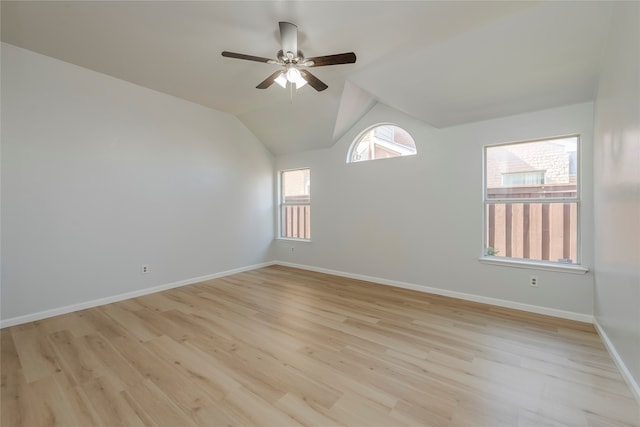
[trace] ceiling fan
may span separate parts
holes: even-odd
[[[274,82],[285,88],[288,83],[295,84],[297,90],[308,83],[312,87],[318,91],[323,91],[329,87],[305,68],[352,63],[356,63],[356,55],[352,52],[331,55],[306,58],[298,48],[298,41],[297,26],[288,22],[279,22],[282,50],[278,51],[275,60],[267,58],[225,51],[222,52],[222,56],[226,57],[280,65],[282,69],[276,71],[255,87],[259,89],[265,89],[271,86]]]

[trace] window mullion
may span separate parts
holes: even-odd
[[[577,203],[581,200],[577,198],[526,198],[519,199],[515,198],[505,199],[485,199],[485,204],[509,204],[532,203]]]

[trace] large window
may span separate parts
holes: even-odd
[[[489,256],[568,264],[579,264],[579,217],[580,201],[579,194],[578,135],[534,141],[496,145],[485,147],[484,205],[485,215],[485,255]]]
[[[310,169],[303,169],[289,170],[280,172],[280,237],[294,239],[310,240],[311,236],[310,229]]]
[[[416,154],[416,146],[414,141],[408,132],[397,126],[389,124],[381,124],[373,127],[360,134],[352,144],[347,161],[348,163],[410,155]]]

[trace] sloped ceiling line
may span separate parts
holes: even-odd
[[[1,1],[1,41],[238,116],[274,155],[330,147],[378,101],[438,128],[594,99],[601,54],[608,35],[612,5],[608,2],[527,2],[472,1],[468,2],[390,1],[291,2],[273,1],[147,2]],[[278,87],[256,91],[255,86],[275,70],[272,65],[225,59],[219,53],[229,50],[273,58],[278,50],[277,21],[296,22],[300,33],[300,49],[309,57],[353,50],[359,58],[356,64],[314,68],[314,73],[330,87],[321,93],[304,87],[291,98],[289,92]]]

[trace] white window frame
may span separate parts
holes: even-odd
[[[535,139],[483,145],[482,190],[482,244],[480,262],[494,265],[565,272],[583,274],[590,270],[582,264],[581,244],[582,230],[582,202],[581,198],[582,164],[581,157],[582,143],[580,134],[569,134]],[[527,198],[511,199],[505,198],[487,199],[487,149],[494,147],[547,141],[572,137],[577,138],[577,148],[576,152],[577,160],[576,196],[565,198]],[[568,264],[547,260],[537,260],[486,255],[488,245],[487,214],[488,206],[492,204],[516,204],[520,203],[576,203],[576,263]]]
[[[288,206],[307,206],[310,210],[311,204],[311,190],[309,187],[309,202],[293,203],[284,201],[283,188],[284,181],[282,176],[287,172],[302,170],[309,170],[309,181],[311,178],[311,167],[302,167],[300,168],[286,169],[278,171],[277,181],[278,189],[277,193],[278,201],[277,206],[278,212],[277,219],[278,217],[277,232],[277,239],[282,240],[286,240],[302,242],[310,242],[312,237],[306,238],[302,238],[288,237],[283,235],[284,230],[283,229],[283,207]],[[309,221],[309,230],[310,228],[310,219]]]

